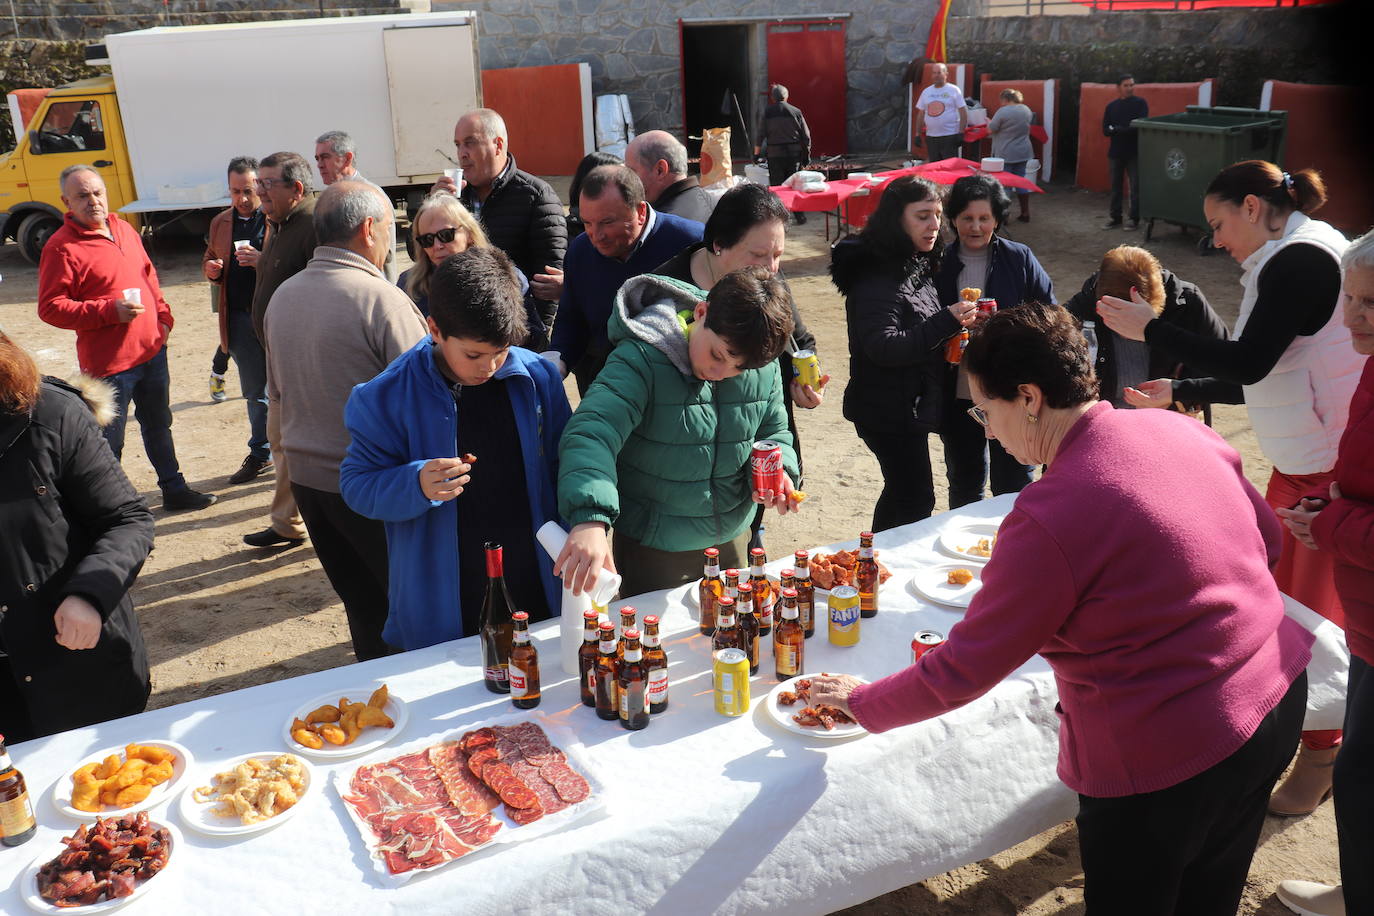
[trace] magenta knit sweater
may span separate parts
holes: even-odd
[[[1088,796],[1113,797],[1165,789],[1212,767],[1243,745],[1309,662],[1312,635],[1284,615],[1282,600],[1269,569],[1279,552],[1280,530],[1276,516],[1242,474],[1240,456],[1213,431],[1193,420],[1164,410],[1118,410],[1100,402],[1071,427],[1047,473],[1020,493],[1000,532],[979,593],[944,645],[909,668],[854,691],[849,700],[861,725],[874,733],[926,719],[975,700],[1037,652],[1056,672],[1061,722],[1058,774],[1067,787]]]

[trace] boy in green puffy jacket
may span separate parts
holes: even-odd
[[[560,444],[558,496],[560,514],[573,529],[554,569],[575,592],[587,591],[602,566],[622,573],[624,597],[689,582],[701,574],[703,548],[719,546],[722,566],[746,567],[749,526],[757,502],[786,513],[797,505],[790,497],[797,461],[783,403],[783,387],[776,361],[792,330],[790,298],[785,285],[762,268],[749,267],[720,278],[708,295],[688,284],[649,274],[629,280],[618,293],[607,331],[615,349],[566,427]],[[754,441],[772,439],[782,446],[785,472],[782,491],[753,491],[749,459]],[[606,533],[614,526],[613,545]]]

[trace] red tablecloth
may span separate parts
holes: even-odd
[[[883,178],[882,184],[871,185],[866,196],[850,197],[844,211],[845,220],[851,227],[862,228],[876,208],[882,192],[890,181],[903,175],[918,175],[943,185],[952,185],[957,179],[978,171],[977,164],[969,160],[954,158],[919,166],[874,174],[874,178]],[[1022,188],[1038,193],[1044,193],[1033,181],[1002,171],[989,174],[1005,186],[1013,188]]]

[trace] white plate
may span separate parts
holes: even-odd
[[[911,581],[912,590],[920,597],[936,603],[961,608],[968,608],[973,597],[981,587],[981,566],[974,564],[946,563],[923,568],[916,572]],[[950,571],[961,568],[969,570],[973,575],[973,579],[964,585],[952,585],[947,581]]]
[[[839,724],[833,729],[827,730],[822,727],[805,727],[794,721],[792,717],[806,707],[800,700],[791,707],[779,705],[778,698],[781,693],[790,690],[795,691],[796,681],[816,676],[814,673],[801,675],[779,684],[765,696],[764,701],[767,710],[777,724],[788,731],[810,738],[836,739],[867,735],[867,731],[857,723]],[[860,678],[863,683],[868,682]]]
[[[108,899],[92,904],[76,907],[58,907],[42,898],[38,892],[37,875],[43,865],[66,850],[65,843],[58,849],[51,848],[34,859],[26,871],[21,892],[24,903],[36,912],[47,914],[76,914],[103,913],[118,909],[142,897],[152,888],[162,885],[155,880],[180,865],[179,849],[183,846],[182,836],[174,824],[163,821],[151,821],[156,826],[166,828],[171,836],[171,848],[166,865],[161,872],[137,884],[132,894],[123,898]],[[92,822],[97,815],[86,813],[85,819]]]
[[[939,540],[939,547],[948,554],[974,563],[985,564],[991,558],[969,553],[968,548],[975,547],[980,539],[986,538],[991,541],[997,534],[1001,520],[968,520],[947,526],[942,530]]]
[[[207,768],[196,774],[198,779],[187,786],[178,804],[179,813],[186,825],[198,832],[213,836],[241,836],[271,829],[292,818],[309,800],[316,789],[315,769],[302,755],[289,752],[303,765],[305,784],[296,804],[276,816],[250,824],[243,824],[237,816],[220,816],[211,812],[218,802],[217,797],[205,802],[197,802],[193,796],[197,788],[212,786],[213,777],[218,773],[230,771],[250,758],[257,758],[266,762],[282,755],[282,751],[266,751],[242,755],[214,768]]]
[[[89,821],[95,817],[115,817],[141,810],[148,810],[169,799],[181,783],[190,767],[194,765],[194,757],[188,749],[175,742],[163,740],[149,740],[135,743],[164,748],[172,751],[176,756],[171,779],[153,788],[145,800],[136,805],[119,809],[107,807],[98,812],[85,812],[71,806],[73,784],[72,775],[76,770],[92,762],[101,762],[109,755],[118,754],[123,761],[126,745],[108,748],[86,758],[58,779],[53,788],[52,797],[54,804],[61,813],[81,821]]]
[[[323,705],[336,704],[340,698],[347,697],[350,701],[365,703],[371,695],[382,683],[378,682],[370,686],[359,686],[331,692],[317,697],[299,707],[283,721],[282,735],[288,749],[293,753],[298,753],[321,759],[343,759],[358,756],[383,746],[399,735],[404,729],[408,720],[407,703],[391,693],[384,710],[393,720],[394,728],[368,727],[353,744],[335,746],[326,742],[322,749],[312,749],[299,744],[290,734],[291,724],[296,718],[305,719],[308,713]]]

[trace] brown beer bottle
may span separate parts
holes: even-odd
[[[4,742],[4,736],[0,734],[0,844],[7,846],[18,846],[32,838],[35,834],[37,825],[24,778],[18,769],[14,767]]]
[[[583,705],[594,708],[596,704],[595,695],[595,669],[598,652],[598,613],[594,610],[583,611],[584,625],[583,642],[578,651],[580,694]]]
[[[644,619],[644,631],[642,639],[644,661],[648,671],[648,692],[650,712],[656,714],[665,711],[668,705],[668,662],[666,652],[662,647],[659,632],[659,618],[655,615],[647,615]]]
[[[643,659],[639,629],[632,627],[623,632],[625,653],[617,668],[617,683],[619,718],[622,726],[630,731],[646,728],[650,719],[648,695],[648,669]]]
[[[739,595],[736,607],[736,619],[745,651],[749,660],[749,672],[751,676],[758,674],[759,665],[760,626],[754,606],[753,585],[749,582],[740,582]]]
[[[804,550],[799,550],[794,553],[798,610],[799,616],[806,638],[811,638],[815,631],[814,586],[811,579],[809,565],[809,554]]]
[[[873,548],[873,532],[863,532],[860,536],[860,550],[855,572],[855,583],[859,592],[861,612],[861,618],[871,618],[877,615],[879,608],[879,572]]]
[[[622,660],[625,652],[626,632],[636,628],[636,620],[637,608],[626,604],[619,611],[620,622],[618,630],[618,639],[616,651],[617,662]]]
[[[716,626],[716,603],[724,593],[724,583],[721,577],[719,562],[719,550],[714,547],[704,549],[704,574],[698,585],[699,612],[699,632],[703,635],[709,636],[713,634]]]
[[[760,635],[765,638],[771,634],[774,623],[774,614],[777,597],[773,585],[766,575],[765,568],[767,561],[765,550],[760,546],[750,549],[751,563],[751,581],[754,591],[754,610],[758,620]]]
[[[482,608],[480,633],[484,681],[488,690],[498,693],[510,693],[508,666],[514,630],[511,616],[515,607],[505,583],[503,571],[503,551],[501,545],[489,541],[485,545],[488,582]]]
[[[799,618],[799,612],[797,606],[797,594],[794,588],[782,588],[782,602],[781,619],[774,632],[774,642],[773,651],[775,662],[775,673],[778,680],[782,681],[800,675],[804,670],[804,656],[805,634]]]
[[[529,614],[523,611],[517,611],[511,615],[514,625],[512,646],[508,670],[510,691],[514,707],[521,709],[533,709],[539,705],[541,698],[540,674],[537,649],[531,642],[528,627]]]
[[[734,598],[727,595],[721,598],[718,605],[717,628],[713,636],[712,654],[726,648],[735,648],[747,651],[743,636],[736,622]]]
[[[738,591],[741,575],[738,569],[731,568],[724,571],[724,595],[733,599],[737,598]]]
[[[596,713],[599,718],[607,720],[616,720],[619,716],[619,707],[617,691],[616,637],[614,624],[607,621],[599,624],[599,650],[595,670],[595,703]]]

